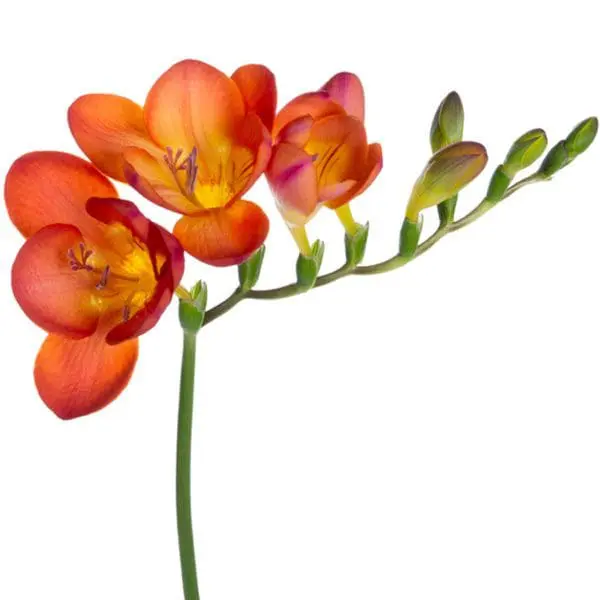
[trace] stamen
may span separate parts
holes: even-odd
[[[97,290],[101,290],[105,288],[108,282],[108,278],[110,273],[110,268],[108,265],[104,267],[99,283],[95,286]]]
[[[131,309],[129,305],[125,304],[123,308],[123,315],[122,313],[123,321],[125,322],[129,321],[131,314]]]
[[[88,259],[93,255],[93,251],[87,250],[85,245],[82,241],[79,245],[80,257],[76,256],[72,247],[67,252],[67,256],[69,260],[69,264],[70,268],[74,271],[84,270],[89,271],[93,271],[93,267],[87,263]]]
[[[197,162],[198,156],[198,152],[197,147],[194,146],[191,152],[185,160],[180,165],[178,170],[185,170],[186,176],[185,189],[188,195],[193,195],[198,172],[198,166]]]

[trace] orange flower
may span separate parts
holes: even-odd
[[[269,229],[268,219],[260,207],[242,198],[265,170],[271,154],[270,131],[273,123],[276,101],[275,81],[271,71],[260,65],[247,65],[240,68],[230,78],[211,66],[198,61],[186,60],[175,65],[162,75],[150,90],[143,108],[129,99],[113,95],[94,94],[82,96],[71,105],[68,115],[70,128],[81,149],[100,170],[119,181],[126,181],[145,197],[159,205],[184,215],[175,226],[174,233],[188,253],[211,265],[224,266],[241,263],[263,244]]]
[[[337,212],[349,235],[354,235],[358,227],[352,217],[348,203],[368,188],[382,168],[382,150],[379,144],[368,144],[364,124],[364,92],[359,77],[350,73],[339,73],[327,82],[320,91],[304,94],[294,99],[281,110],[275,120],[273,130],[274,147],[271,160],[266,174],[278,206],[302,253],[311,254],[304,226],[323,204]]]
[[[139,336],[154,326],[168,305],[183,273],[183,250],[175,238],[162,228],[145,218],[131,202],[118,199],[113,185],[89,163],[72,155],[56,152],[34,152],[21,157],[12,166],[5,181],[5,198],[10,218],[27,239],[16,258],[12,269],[12,288],[17,301],[29,318],[49,333],[37,356],[34,373],[37,388],[46,405],[64,420],[98,411],[115,399],[128,383],[137,359]]]

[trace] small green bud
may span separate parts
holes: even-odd
[[[205,316],[207,301],[207,285],[202,281],[198,281],[190,290],[190,299],[180,299],[179,304],[179,317],[182,328],[187,332],[197,333],[203,325]]]
[[[538,171],[540,175],[546,178],[549,178],[566,165],[569,161],[569,156],[566,147],[565,141],[560,141],[555,146],[550,149]]]
[[[510,179],[504,170],[504,165],[499,165],[492,176],[485,199],[485,201],[494,204],[500,201],[503,197],[510,184],[511,178]]]
[[[487,154],[484,146],[475,142],[459,142],[444,148],[433,155],[415,184],[406,211],[406,217],[414,223],[418,223],[418,215],[424,209],[438,204],[454,196],[476,177],[480,174],[487,162]]]
[[[307,256],[300,254],[296,263],[297,283],[305,292],[313,287],[317,278],[321,266],[324,253],[324,243],[318,239],[311,247],[311,254]]]
[[[263,245],[247,260],[238,266],[238,276],[240,284],[240,289],[244,292],[251,290],[256,284],[259,278],[264,257],[265,251],[265,246]]]
[[[359,224],[353,236],[346,233],[345,240],[346,263],[355,266],[362,262],[365,253],[369,229],[369,225],[367,222],[364,226]]]
[[[506,157],[504,164],[504,173],[511,179],[520,171],[530,166],[543,155],[548,143],[546,133],[541,129],[535,129],[526,133],[516,140],[511,147]]]
[[[464,121],[464,109],[459,95],[453,91],[445,97],[439,106],[435,114],[430,131],[430,140],[432,151],[435,153],[444,147],[457,142],[462,141]]]
[[[585,151],[593,143],[598,131],[598,119],[595,117],[591,117],[578,124],[571,132],[565,141],[565,145],[569,158],[569,162]]]
[[[420,214],[418,220],[416,223],[405,217],[400,234],[400,245],[399,254],[404,257],[408,258],[413,256],[417,248],[423,224],[423,218]]]

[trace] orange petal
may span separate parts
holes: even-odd
[[[59,152],[32,152],[17,159],[10,169],[5,182],[5,198],[10,218],[22,234],[28,237],[47,225],[58,223],[68,223],[76,226],[86,239],[97,239],[102,236],[101,227],[85,210],[85,204],[90,197],[116,197],[117,193],[112,184],[91,164],[75,156]]]
[[[184,214],[190,214],[198,211],[200,207],[186,197],[178,186],[173,174],[167,167],[165,162],[157,159],[147,151],[140,148],[129,148],[124,152],[125,166],[125,175],[127,182],[146,198],[158,205],[173,211]]]
[[[80,244],[84,242],[78,228],[69,225],[55,224],[41,229],[25,242],[16,257],[12,271],[12,288],[18,303],[31,320],[47,331],[61,334],[69,337],[78,338],[89,336],[96,330],[99,314],[93,303],[91,291],[98,279],[97,275],[83,270],[73,271],[70,266],[70,260],[67,253],[72,249],[78,259],[81,254]]]
[[[365,103],[363,86],[360,80],[354,73],[343,72],[337,74],[333,77],[323,86],[322,90],[326,91],[332,99],[343,107],[348,115],[353,116],[364,122]]]
[[[227,136],[234,126],[245,115],[245,105],[239,88],[231,79],[210,65],[194,60],[185,60],[176,64],[161,76],[149,92],[144,108],[145,121],[151,136],[162,148],[171,147],[175,150],[180,148],[188,154],[195,145],[200,151],[207,146],[207,138],[220,135]]]
[[[251,202],[243,200],[238,200],[225,207],[213,209],[191,216],[185,216],[176,223],[174,230],[174,235],[189,254],[204,262],[214,266],[227,266],[239,264],[245,260],[262,245],[267,236],[269,228],[268,218],[259,206]]]
[[[381,171],[383,164],[382,149],[380,144],[375,143],[368,146],[368,154],[365,167],[365,173],[363,179],[358,182],[356,186],[350,189],[347,193],[327,202],[326,205],[329,208],[335,209],[345,204],[355,197],[363,193],[373,182]]]
[[[276,143],[283,142],[288,142],[297,146],[303,148],[309,139],[311,129],[314,123],[314,119],[309,115],[306,115],[290,122],[281,129],[276,139]]]
[[[299,226],[304,224],[312,217],[318,206],[317,174],[314,165],[313,157],[294,145],[287,143],[281,143],[274,147],[271,161],[267,171],[267,178],[271,189],[275,197],[279,209],[288,224]]]
[[[123,170],[123,152],[127,147],[136,146],[145,147],[153,145],[146,129],[142,107],[127,99],[116,95],[98,94],[91,94],[80,97],[69,107],[68,118],[71,131],[81,149],[99,169],[111,177],[120,181],[125,181]]]
[[[238,86],[246,104],[246,107],[249,112],[255,112],[260,118],[267,129],[271,132],[275,115],[277,96],[275,77],[269,69],[262,65],[251,64],[242,66],[235,71],[231,78]]]
[[[35,383],[42,400],[60,419],[71,419],[92,413],[108,405],[123,391],[130,379],[138,357],[138,339],[130,340],[114,346],[104,343],[104,333],[99,332],[81,340],[72,340],[51,333],[43,343],[37,357],[34,372]]]
[[[276,117],[273,128],[273,136],[275,139],[282,129],[289,123],[301,117],[310,116],[315,120],[328,116],[337,114],[341,115],[345,114],[343,107],[336,102],[330,99],[328,92],[322,91],[303,94],[296,98],[283,107]]]
[[[309,141],[305,147],[305,151],[314,157],[316,170],[320,188],[343,182],[349,179],[359,180],[363,178],[368,151],[366,135],[363,124],[356,118],[344,115],[334,115],[317,121],[312,128]]]
[[[248,174],[240,176],[238,181],[234,182],[235,195],[231,198],[230,202],[238,200],[246,193],[265,171],[271,156],[271,135],[257,114],[250,114],[240,125],[235,133],[235,141],[238,147],[237,152],[234,150],[231,154],[231,159],[234,163],[234,172]],[[248,165],[248,150],[250,151],[253,161],[252,165]]]

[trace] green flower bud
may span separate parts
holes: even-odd
[[[565,146],[569,156],[569,162],[585,151],[593,143],[598,131],[598,119],[594,116],[583,121],[576,126],[565,140]]]
[[[300,253],[296,265],[297,281],[299,286],[306,292],[313,287],[316,281],[321,266],[324,253],[324,243],[318,240],[311,246],[311,253],[308,257]]]
[[[504,164],[504,173],[511,179],[520,171],[530,166],[541,157],[547,147],[548,141],[545,132],[541,129],[535,129],[526,133],[516,140],[511,147],[506,157]]]
[[[423,218],[420,214],[416,223],[405,217],[400,234],[400,247],[399,254],[404,257],[408,258],[413,256],[417,248],[423,224]]]
[[[550,149],[538,171],[540,175],[546,178],[549,178],[566,165],[569,161],[569,155],[567,150],[565,141],[559,141],[554,147]]]
[[[454,91],[446,96],[439,106],[435,114],[430,131],[430,141],[433,152],[437,152],[444,147],[457,142],[462,141],[464,121],[464,109],[459,95]]]
[[[240,289],[245,292],[251,290],[256,284],[260,275],[263,260],[265,252],[265,246],[263,245],[247,260],[238,266],[238,276],[240,284]]]
[[[191,288],[189,299],[181,299],[179,303],[179,317],[182,328],[188,332],[197,333],[203,325],[205,316],[207,301],[207,287],[204,282],[200,281]]]
[[[463,188],[481,173],[487,162],[487,154],[483,145],[475,142],[458,142],[442,149],[432,156],[421,175],[415,183],[406,211],[406,217],[414,223],[418,223],[418,215],[424,209],[438,204],[454,196]]]
[[[504,170],[504,165],[498,166],[491,179],[486,196],[485,201],[494,204],[501,200],[503,197],[510,184],[511,178],[510,179]]]
[[[348,233],[345,236],[346,263],[355,266],[362,262],[366,249],[369,229],[369,225],[368,223],[364,225],[359,225],[355,233],[351,237]]]

